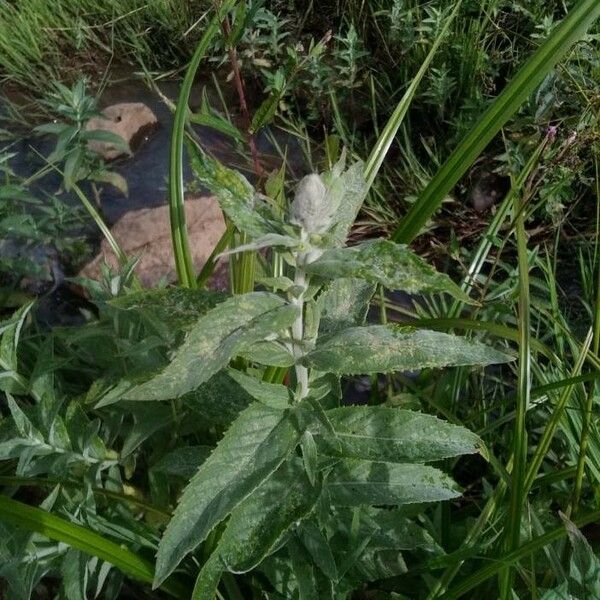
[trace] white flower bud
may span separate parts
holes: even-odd
[[[290,212],[290,222],[301,227],[309,233],[325,233],[329,228],[332,218],[332,207],[327,196],[327,190],[319,175],[315,174],[311,174],[304,177],[298,185]]]

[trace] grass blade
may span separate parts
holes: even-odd
[[[572,45],[581,37],[600,15],[600,3],[596,0],[581,0],[569,13],[561,23],[521,68],[503,91],[490,106],[426,187],[416,203],[411,207],[392,237],[395,242],[410,243],[419,233],[430,217],[439,207],[443,200],[501,128],[519,108],[522,103],[557,63],[561,60]]]
[[[131,577],[151,584],[154,576],[154,567],[152,563],[118,544],[109,540],[85,527],[68,521],[46,511],[0,495],[0,519],[4,520],[12,525],[41,534],[53,540],[61,542],[88,554],[110,563]],[[184,587],[177,583],[170,581],[161,586],[163,590],[175,597],[184,597],[186,592]]]
[[[369,189],[372,185],[390,147],[408,110],[420,83],[425,75],[451,24],[460,9],[461,0],[455,6],[452,12],[445,22],[431,49],[387,123],[377,141],[365,165],[365,178]]]
[[[514,564],[518,561],[542,549],[548,545],[566,536],[567,532],[565,527],[561,526],[547,533],[536,538],[513,551],[507,553],[495,560],[487,562],[485,566],[466,578],[454,588],[440,597],[446,600],[454,600],[463,596],[468,592],[495,575],[508,564]],[[574,520],[575,525],[580,528],[590,523],[596,522],[600,517],[600,510],[597,510]]]
[[[183,156],[185,129],[188,119],[189,109],[188,104],[195,75],[201,61],[205,55],[210,44],[219,29],[220,23],[220,15],[216,13],[206,28],[187,69],[182,85],[175,112],[170,149],[169,176],[169,205],[171,230],[175,262],[179,281],[182,286],[193,288],[197,287],[187,230],[184,201]]]
[[[529,266],[527,248],[527,236],[525,228],[524,199],[518,192],[514,199],[514,213],[516,217],[516,231],[519,281],[518,286],[519,293],[518,304],[519,358],[516,412],[513,431],[513,468],[511,474],[509,510],[507,527],[504,533],[506,550],[511,551],[519,547],[523,506],[525,501],[524,484],[527,455],[527,439],[526,418],[529,405],[532,378],[531,369],[531,336]],[[514,573],[509,565],[501,574],[501,596],[507,600],[512,597],[511,584]]]

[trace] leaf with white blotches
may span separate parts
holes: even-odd
[[[306,356],[304,360],[305,364],[320,371],[342,374],[356,374],[387,373],[397,371],[411,371],[429,368],[472,365],[482,366],[507,362],[515,359],[484,344],[460,337],[429,330],[417,330],[413,328],[389,325],[370,326],[349,328],[325,340]]]
[[[459,488],[452,479],[439,470],[425,465],[405,464],[395,464],[353,459],[347,459],[336,464],[324,485],[324,490],[328,492],[332,504],[337,506],[396,505],[442,501],[460,496]]]
[[[336,435],[335,440],[325,431],[316,437],[319,453],[327,455],[386,462],[402,462],[419,463],[479,452],[482,446],[480,438],[474,433],[465,428],[441,420],[434,416],[406,410],[376,406],[354,406],[335,408],[326,412]]]
[[[200,572],[192,596],[193,600],[213,600],[220,576],[224,570],[236,573],[245,573],[256,567],[279,546],[284,535],[311,512],[318,498],[320,490],[312,487],[301,465],[296,460],[285,463],[232,512],[231,516],[215,550]]]
[[[259,403],[254,403],[241,413],[212,453],[201,466],[184,491],[160,542],[157,555],[155,584],[159,585],[177,566],[187,553],[195,549],[218,523],[224,519],[277,469],[296,447],[301,435],[287,413],[269,408]]]
[[[332,333],[351,326],[361,325],[365,322],[370,302],[375,290],[375,286],[360,279],[340,278],[331,282],[320,295],[317,300],[320,316],[320,333]]]
[[[255,191],[253,187],[243,175],[222,165],[219,161],[207,155],[195,144],[189,143],[188,147],[191,157],[191,165],[200,182],[207,186],[216,197],[222,210],[233,223],[239,231],[247,233],[253,238],[257,238],[267,234],[281,232],[283,224],[279,221],[270,207]]]
[[[445,292],[464,302],[475,303],[468,295],[446,275],[439,272],[406,246],[386,240],[373,240],[351,247],[329,249],[316,261],[307,266],[307,272],[325,278],[336,279],[341,277],[350,278],[358,278],[373,284],[380,284],[391,290],[400,290],[413,294],[423,292]]]
[[[125,394],[125,400],[164,400],[179,397],[195,389],[227,365],[232,358],[245,348],[265,339],[270,335],[291,326],[297,317],[298,307],[287,304],[284,300],[273,294],[265,292],[256,292],[230,298],[199,318],[167,367],[148,381],[137,386]]]

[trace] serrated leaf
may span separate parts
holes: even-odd
[[[333,333],[351,326],[364,325],[371,299],[375,291],[375,286],[360,279],[344,278],[339,278],[330,283],[318,298],[317,303],[320,309],[320,327],[321,333]]]
[[[284,385],[265,382],[234,369],[229,369],[226,373],[236,382],[251,396],[256,400],[272,408],[282,410],[290,407],[290,390]]]
[[[196,324],[191,328],[185,341],[177,351],[169,365],[156,376],[125,394],[125,398],[131,400],[162,400],[176,398],[195,389],[227,365],[232,358],[245,348],[264,339],[274,332],[280,331],[292,325],[297,315],[297,307],[288,304],[278,296],[265,292],[255,292],[230,298],[199,318]]]
[[[321,491],[312,487],[301,465],[296,460],[285,463],[232,512],[231,516],[215,550],[200,572],[192,597],[195,600],[213,600],[221,572],[225,570],[235,573],[247,572],[259,565],[262,561],[278,547],[285,534],[294,526],[311,512]]]
[[[160,584],[177,566],[184,556],[202,542],[214,527],[225,518],[267,478],[272,474],[297,446],[301,433],[297,431],[288,413],[271,409],[259,403],[254,403],[241,413],[210,456],[202,465],[185,490],[160,542],[157,557],[155,584]]]
[[[354,406],[331,409],[326,413],[335,431],[335,438],[331,439],[325,432],[317,437],[319,452],[326,455],[386,462],[403,462],[420,463],[467,454],[475,453],[480,450],[482,443],[478,436],[467,429],[441,420],[433,416],[407,410],[377,406]]]
[[[407,247],[387,240],[380,239],[366,242],[352,247],[329,249],[316,261],[306,266],[308,272],[325,278],[336,279],[340,277],[351,278],[358,278],[373,284],[380,284],[391,290],[400,290],[413,294],[421,292],[445,292],[465,302],[473,303],[469,296],[445,274],[439,272]]]
[[[384,505],[396,505],[431,502],[451,499],[460,495],[457,485],[446,475],[437,469],[425,465],[395,464],[349,459],[336,464],[324,485],[324,490],[328,491],[332,505],[345,506]]]
[[[349,328],[327,339],[305,357],[305,364],[320,371],[347,374],[385,373],[397,371],[410,371],[428,368],[438,368],[450,366],[475,365],[480,366],[508,362],[513,358],[486,345],[460,337],[428,330],[417,330],[413,328],[390,325],[377,325],[372,326]]]
[[[255,192],[251,184],[238,172],[225,167],[219,162],[206,154],[196,145],[189,144],[191,163],[195,173],[200,181],[216,196],[223,211],[234,224],[239,231],[249,234],[253,238],[257,238],[267,234],[280,232],[281,227],[268,204],[261,199]]]

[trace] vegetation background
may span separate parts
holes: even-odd
[[[285,169],[285,147],[276,162],[252,152],[257,133],[283,132],[311,172],[329,172],[345,147],[349,160],[367,160],[368,193],[351,233],[351,243],[380,236],[403,242],[462,286],[476,305],[438,294],[406,295],[378,287],[371,303],[370,322],[399,323],[464,335],[519,356],[514,363],[483,368],[426,369],[343,379],[345,402],[356,401],[361,389],[370,406],[420,411],[468,429],[481,437],[484,452],[436,462],[463,487],[460,499],[407,505],[398,509],[419,543],[402,530],[353,587],[357,598],[599,598],[600,448],[598,417],[600,357],[600,183],[599,158],[600,60],[597,3],[566,0],[397,1],[275,1],[243,3],[229,15],[233,31],[206,36],[214,4],[181,0],[17,0],[0,0],[0,75],[3,80],[0,207],[2,316],[0,358],[3,419],[0,423],[0,529],[0,573],[7,598],[131,598],[186,594],[221,533],[218,529],[186,561],[177,581],[163,590],[150,591],[157,543],[183,488],[240,411],[232,391],[209,391],[174,402],[125,402],[117,383],[128,373],[156,370],[180,344],[196,315],[214,306],[214,291],[190,299],[183,290],[209,279],[211,264],[197,278],[186,263],[184,236],[176,247],[180,284],[139,302],[133,257],[121,256],[121,271],[105,269],[102,280],[82,282],[87,298],[77,304],[78,325],[48,328],[30,294],[23,293],[22,279],[40,276],[39,248],[52,247],[69,275],[75,274],[87,242],[81,223],[102,225],[102,203],[89,202],[81,190],[107,168],[88,153],[71,168],[68,158],[86,152],[86,139],[74,136],[61,146],[59,130],[48,128],[60,151],[49,161],[62,171],[64,187],[81,196],[81,209],[65,203],[65,193],[41,194],[11,169],[16,147],[36,126],[56,119],[82,129],[111,75],[126,69],[153,86],[164,79],[183,80],[174,126],[172,164],[176,172],[188,126],[189,89],[183,79],[191,59],[202,59],[196,76],[221,102],[199,109],[195,119],[222,132],[258,189],[286,205],[303,173]],[[262,570],[224,576],[218,593],[227,598],[330,597],[282,591],[274,561]],[[231,293],[244,294],[260,286],[260,278],[284,274],[280,256],[248,252],[231,259]],[[323,526],[312,548],[314,574],[332,579],[331,560],[339,570],[348,556],[332,555],[340,531]],[[497,106],[502,90],[516,90],[505,118],[480,120]],[[170,176],[170,197],[175,231],[185,183]],[[275,368],[258,372],[239,357],[231,365],[274,384],[283,376]],[[233,226],[219,251],[251,241]],[[531,56],[543,56],[528,73],[534,86],[519,78]],[[569,36],[559,26],[569,15],[582,15]],[[234,84],[243,80],[248,114],[240,107]],[[7,250],[6,240],[33,250],[15,255]],[[233,398],[230,406],[214,402],[225,394]]]

